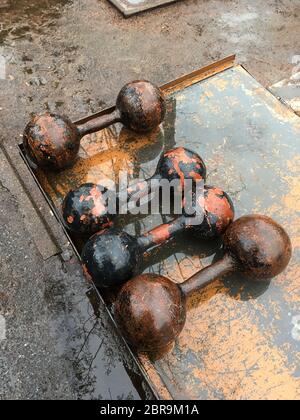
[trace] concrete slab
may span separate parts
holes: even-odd
[[[148,10],[161,6],[163,6],[174,2],[179,0],[124,0],[108,0],[117,7],[125,16],[129,16]]]

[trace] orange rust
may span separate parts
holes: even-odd
[[[25,147],[30,156],[34,156],[37,163],[42,166],[50,166],[56,169],[61,169],[75,162],[79,146],[79,141],[78,134],[74,125],[70,121],[71,127],[69,127],[69,122],[66,118],[61,118],[56,115],[48,113],[41,115],[36,115],[27,126],[24,133],[24,141]]]
[[[102,200],[102,194],[97,187],[93,187],[90,191],[90,195],[86,197],[85,196],[85,201],[88,201],[92,199],[94,203],[94,206],[91,212],[93,215],[97,217],[99,214],[103,214],[106,213],[106,207]]]
[[[83,263],[82,267],[83,271],[85,277],[89,283],[92,283],[92,278],[89,273],[86,266]]]
[[[160,88],[167,94],[170,94],[184,89],[185,87],[190,86],[201,81],[221,72],[234,66],[236,55],[232,55],[226,58],[195,71],[187,75],[183,76],[164,85]]]
[[[197,159],[196,158],[192,158],[187,155],[184,148],[182,147],[178,147],[177,149],[176,147],[176,152],[173,150],[171,150],[165,153],[165,156],[176,159],[180,160],[180,161],[185,164],[194,163],[192,162],[197,163]]]
[[[203,369],[192,368],[191,375],[204,383],[209,383],[208,394],[208,399],[215,399],[221,396],[225,399],[249,399],[253,398],[268,399],[298,399],[300,395],[300,380],[292,377],[287,366],[287,361],[282,351],[275,346],[270,345],[270,336],[268,331],[263,332],[256,326],[258,321],[258,314],[252,313],[249,305],[241,306],[241,302],[230,299],[225,288],[221,288],[222,294],[214,295],[218,289],[218,285],[213,285],[202,293],[200,307],[196,306],[194,310],[190,310],[185,329],[180,337],[179,344],[182,351],[182,358],[187,357],[187,352],[198,352],[200,345],[202,349],[201,354]],[[186,391],[190,398],[196,397],[197,394],[193,388],[193,381],[190,382]],[[172,366],[175,362],[175,354],[169,354],[165,360],[165,364]],[[210,334],[213,327],[216,334]],[[199,336],[199,325],[201,329],[201,336]],[[214,323],[217,318],[219,323]],[[251,319],[250,315],[255,318]]]
[[[203,179],[200,174],[193,171],[189,173],[189,175],[192,179],[197,180],[201,180]]]
[[[170,238],[170,226],[167,224],[163,224],[165,225],[161,225],[154,229],[149,232],[155,244],[160,244]]]
[[[216,188],[213,190],[208,190],[208,195],[205,201],[205,210],[218,216],[219,216],[217,224],[217,227],[221,229],[223,224],[223,223],[227,223],[234,218],[234,214],[233,209],[229,207],[227,201],[215,194],[223,195],[223,190]],[[202,202],[203,204],[203,199]]]
[[[217,89],[221,92],[225,91],[227,89],[229,82],[230,81],[226,80],[219,78],[221,79],[215,80],[217,79],[210,79],[207,84],[207,85],[213,87]]]
[[[102,226],[103,229],[105,230],[111,228],[113,225],[113,221],[108,221],[107,223],[103,223]],[[103,230],[101,231],[102,233],[103,231]]]
[[[176,151],[176,156],[174,151],[172,150],[167,152],[165,155],[172,159],[175,170],[179,176],[180,178],[180,182],[183,189],[185,182],[185,176],[179,165],[180,162],[187,164],[191,163],[192,162],[197,162],[197,160],[193,158],[190,158],[185,152],[184,148],[177,148]]]

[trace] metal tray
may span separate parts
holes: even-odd
[[[284,102],[289,106],[300,116],[300,72],[292,74],[290,78],[281,81],[271,86],[270,89],[274,95]]]
[[[141,12],[162,6],[172,3],[179,0],[108,0],[113,4],[127,17]]]
[[[185,330],[168,354],[152,356],[138,355],[138,359],[149,380],[163,399],[298,399],[300,395],[300,326],[300,273],[299,269],[300,247],[300,143],[300,118],[288,107],[282,103],[256,81],[242,66],[234,64],[234,56],[162,86],[168,98],[168,113],[163,125],[150,135],[139,136],[128,131],[118,124],[82,139],[79,161],[74,167],[58,174],[46,173],[39,169],[33,174],[59,218],[62,199],[70,189],[84,182],[96,182],[105,177],[114,179],[120,169],[127,169],[135,177],[142,172],[145,177],[152,176],[162,151],[175,146],[187,146],[200,154],[208,165],[208,184],[219,186],[230,193],[235,203],[237,216],[252,213],[267,214],[285,226],[293,242],[293,258],[288,269],[269,284],[246,284],[241,275],[214,282],[190,302]],[[177,282],[181,282],[212,261],[220,248],[220,243],[200,243],[189,237],[184,235],[146,255],[144,270],[162,274]],[[130,233],[137,234],[161,223],[165,218],[158,215],[143,217],[122,216],[117,223]],[[102,296],[110,311],[114,297],[113,292]],[[82,246],[81,240],[71,236],[72,242],[79,254]]]

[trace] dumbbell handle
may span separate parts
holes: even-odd
[[[185,231],[186,227],[186,216],[182,215],[166,224],[163,224],[145,233],[138,238],[138,244],[142,252],[144,252],[150,248],[154,246],[158,245],[170,239],[179,233]]]
[[[104,114],[100,116],[96,117],[93,118],[84,123],[77,126],[78,131],[80,136],[82,137],[88,134],[91,134],[101,130],[115,123],[120,122],[121,122],[121,117],[119,112],[116,108],[115,110],[108,114]]]
[[[225,254],[222,259],[218,261],[203,269],[187,280],[179,285],[180,288],[186,297],[188,297],[197,292],[203,289],[209,284],[215,280],[223,277],[232,273],[236,270],[236,265],[233,259],[229,254]]]
[[[117,198],[119,203],[123,203],[128,202],[136,195],[136,201],[140,200],[150,194],[157,191],[160,185],[159,182],[164,178],[159,174],[155,173],[153,176],[145,180],[139,181],[128,187],[126,190],[122,190],[117,193]]]

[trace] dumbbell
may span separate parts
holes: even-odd
[[[65,168],[74,164],[78,154],[81,138],[86,135],[98,131],[111,125],[117,122],[121,122],[128,128],[137,132],[146,132],[151,130],[157,126],[163,121],[166,110],[166,104],[163,94],[160,89],[148,81],[140,80],[126,84],[121,90],[117,98],[116,108],[113,112],[96,117],[82,124],[75,124],[65,117],[47,112],[41,115],[34,116],[25,128],[23,139],[24,139],[24,148],[29,160],[35,165],[48,168],[54,170],[59,170]]]
[[[264,280],[272,278],[281,273],[287,266],[291,257],[291,242],[285,230],[269,217],[257,215],[243,216],[231,224],[226,231],[223,244],[224,254],[222,259],[202,270],[181,284],[177,284],[162,276],[153,274],[146,274],[135,277],[123,286],[118,295],[115,305],[115,312],[116,320],[125,337],[132,346],[139,351],[156,352],[165,348],[175,341],[184,327],[186,318],[186,300],[193,294],[201,290],[216,279],[236,272],[240,272],[248,277],[247,281]]]
[[[213,239],[221,235],[233,220],[234,216],[234,211],[232,202],[228,195],[223,191],[215,187],[205,186],[202,196],[197,198],[198,204],[202,210],[196,216],[188,217],[185,213],[168,223],[161,225],[138,237],[135,237],[125,232],[113,228],[105,230],[96,234],[89,239],[85,245],[82,252],[82,258],[83,270],[88,280],[93,281],[97,287],[102,288],[114,287],[122,284],[130,279],[138,272],[142,254],[147,250],[153,247],[161,244],[183,231],[187,231],[202,239]],[[201,217],[196,221],[195,217]]]
[[[65,198],[62,205],[63,213],[63,218],[66,226],[72,231],[78,234],[82,234],[91,235],[104,228],[111,226],[115,215],[109,213],[108,204],[108,190],[102,186],[91,183],[87,183],[82,185],[78,188],[69,192]],[[135,195],[144,196],[151,193],[154,185],[159,185],[159,181],[164,180],[172,181],[178,179],[183,190],[186,180],[190,179],[196,181],[206,180],[206,168],[202,158],[192,150],[180,147],[166,152],[161,156],[154,175],[146,181],[136,183],[125,191],[121,191],[115,196],[117,203],[128,201]],[[158,184],[153,184],[155,179]]]

